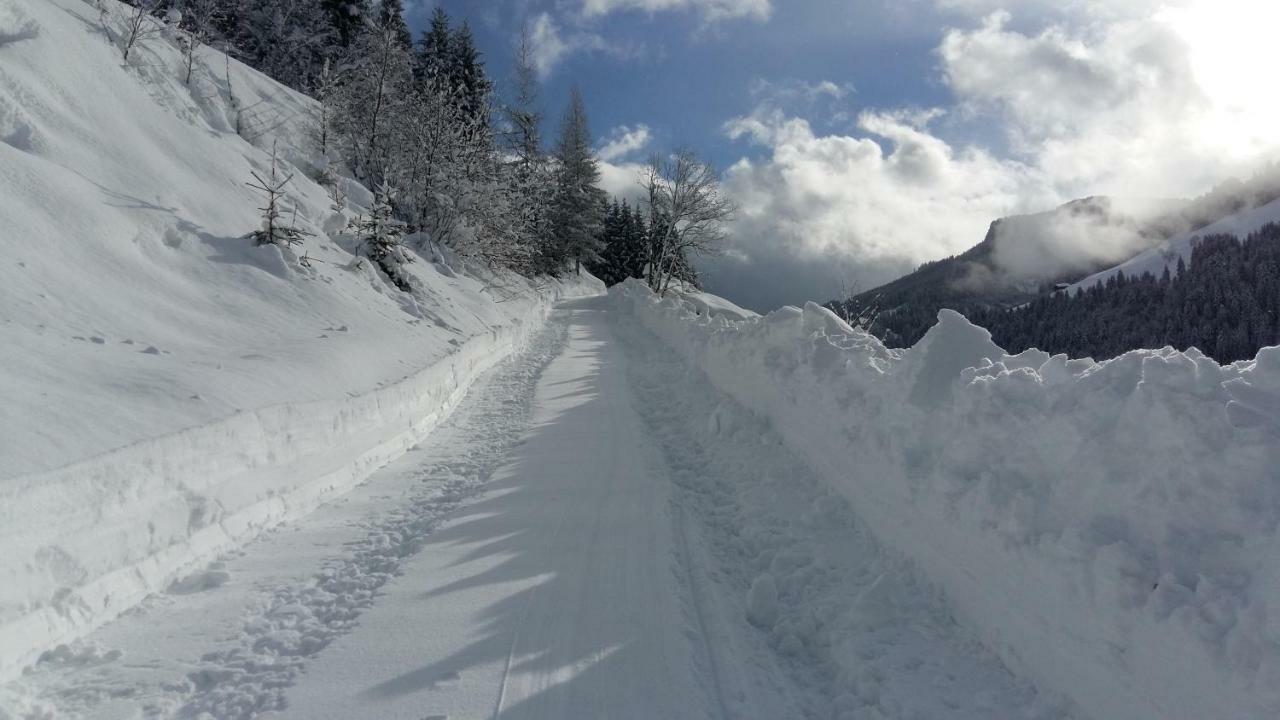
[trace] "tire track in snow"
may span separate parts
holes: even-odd
[[[512,641],[504,665],[493,716],[493,720],[498,720],[503,713],[508,695],[508,687],[512,669],[515,665],[515,660],[518,650],[521,633],[531,607],[537,597],[540,586],[535,586],[525,599],[515,626],[512,632]],[[551,535],[550,541],[553,545],[555,540],[559,535],[565,524],[563,517]]]
[[[689,602],[696,626],[701,648],[711,678],[712,694],[717,704],[717,715],[722,720],[731,720],[734,716],[727,701],[724,686],[723,664],[718,658],[717,650],[712,640],[711,627],[705,607],[704,591],[697,571],[689,540],[689,521],[676,501],[672,502],[673,521],[676,533],[676,545],[679,556],[678,561],[683,571],[683,581],[686,585],[689,596]]]
[[[772,428],[722,395],[701,372],[688,366],[629,316],[616,318],[617,335],[629,348],[637,408],[672,468],[676,522],[682,517],[689,526],[683,558],[695,598],[715,626],[707,638],[712,658],[722,658],[729,667],[711,668],[746,693],[727,693],[732,717],[806,717],[857,720],[944,718],[951,720],[1063,720],[1080,716],[1068,701],[1039,691],[1015,676],[953,619],[944,598],[919,578],[911,565],[883,549],[863,526],[844,499],[834,494],[788,451]],[[763,578],[774,593],[758,597],[753,587]]]
[[[375,603],[379,588],[400,574],[401,562],[417,552],[442,519],[480,493],[491,475],[518,440],[530,417],[536,384],[541,373],[565,346],[567,326],[553,317],[525,352],[495,369],[487,380],[467,397],[448,423],[450,435],[464,441],[442,450],[435,460],[415,471],[422,486],[400,509],[367,519],[367,536],[350,546],[349,554],[330,561],[309,585],[281,587],[269,594],[263,606],[245,623],[239,647],[204,655],[201,668],[189,674],[192,692],[176,715],[182,718],[250,718],[286,707],[285,691],[295,683],[307,660],[353,628],[360,614]],[[439,430],[425,445],[442,434]]]

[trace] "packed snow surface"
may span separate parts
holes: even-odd
[[[182,56],[169,30],[138,45],[125,65],[93,4],[76,0],[0,0],[0,388],[0,676],[10,675],[47,649],[113,617],[223,551],[344,491],[422,438],[459,399],[475,377],[524,343],[559,295],[599,292],[594,280],[539,286],[512,276],[471,270],[444,249],[429,246],[409,269],[415,291],[402,292],[356,254],[356,241],[341,231],[368,201],[368,191],[346,178],[337,202],[315,181],[321,164],[308,133],[316,103],[203,46],[190,87],[183,82]],[[259,227],[262,198],[246,185],[253,171],[269,174],[273,148],[282,174],[292,175],[283,216],[315,235],[293,250],[256,246],[244,235]]]
[[[1031,351],[1009,357],[982,331],[949,311],[915,348],[893,351],[814,304],[758,316],[713,296],[686,291],[663,300],[631,281],[602,299],[593,279],[538,284],[477,269],[426,242],[404,293],[359,257],[343,226],[368,203],[368,191],[345,179],[338,201],[313,181],[321,170],[306,129],[315,103],[204,47],[189,87],[171,33],[147,39],[124,64],[93,3],[76,0],[0,0],[0,573],[0,717],[517,717],[1186,719],[1280,718],[1280,347],[1225,367],[1195,351],[1139,350],[1101,364]],[[291,181],[286,214],[315,235],[297,249],[257,248],[243,237],[260,223],[249,173],[270,173],[272,149]],[[1190,235],[1136,260],[1125,272],[1155,271],[1190,251]],[[1276,203],[1196,232],[1249,231],[1276,217]]]
[[[224,557],[83,640],[48,653],[18,681],[0,691],[0,708],[19,716],[282,718],[645,718],[952,718],[958,720],[1082,719],[1067,700],[1018,678],[954,620],[954,613],[907,562],[884,550],[841,499],[785,447],[778,434],[726,397],[603,297],[562,302],[527,348],[479,380],[454,412],[423,443],[341,499]]]
[[[724,392],[771,424],[800,458],[845,497],[879,540],[914,563],[953,603],[960,618],[1016,672],[1072,698],[1093,717],[1155,720],[1280,717],[1280,415],[1280,348],[1263,349],[1254,361],[1223,366],[1195,351],[1142,350],[1100,364],[1032,351],[1009,357],[980,329],[949,310],[915,348],[894,351],[815,304],[737,322],[705,315],[679,298],[659,299],[637,282],[611,290],[616,308],[633,314]],[[773,592],[764,582],[751,590],[753,615],[769,619]]]

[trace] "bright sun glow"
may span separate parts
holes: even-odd
[[[1238,160],[1275,146],[1280,136],[1280,97],[1274,90],[1274,70],[1276,59],[1274,32],[1280,25],[1280,4],[1256,0],[1194,0],[1188,6],[1167,11],[1161,15],[1188,44],[1196,80],[1211,105],[1205,117],[1202,138]]]

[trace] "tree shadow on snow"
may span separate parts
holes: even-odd
[[[509,677],[505,689],[494,688],[498,717],[510,720],[552,717],[669,718],[703,716],[705,708],[688,706],[689,694],[672,687],[672,678],[689,678],[693,673],[691,653],[664,633],[653,633],[655,619],[680,621],[679,600],[672,600],[672,552],[657,552],[651,543],[609,543],[618,535],[655,541],[644,530],[657,527],[659,546],[669,542],[665,471],[643,451],[628,455],[625,446],[634,446],[639,422],[592,437],[610,446],[580,454],[583,429],[617,417],[602,407],[618,400],[600,393],[600,385],[625,372],[624,360],[609,339],[600,297],[565,302],[561,311],[587,316],[588,349],[568,358],[598,365],[598,373],[585,378],[543,383],[543,402],[564,404],[562,411],[531,429],[496,474],[481,500],[468,505],[424,542],[421,552],[462,553],[449,567],[464,569],[464,576],[443,585],[421,577],[420,581],[430,587],[418,595],[423,603],[473,602],[477,588],[489,588],[479,597],[498,599],[477,612],[474,639],[463,649],[370,687],[362,695],[374,703],[421,693],[421,706],[429,712],[431,692],[479,667],[505,666]],[[617,453],[644,466],[645,484],[608,462],[592,468],[590,458],[614,458]],[[683,628],[670,633],[685,638]]]
[[[191,221],[179,216],[177,208],[165,206],[124,193],[106,188],[98,183],[94,183],[111,202],[106,203],[113,207],[146,211],[169,216],[172,222],[163,233],[163,240],[169,247],[178,248],[183,244],[185,237],[195,237],[214,252],[205,258],[213,262],[231,265],[241,265],[262,271],[281,279],[288,279],[290,275],[290,265],[297,259],[288,257],[293,254],[274,245],[258,246],[248,237],[229,237],[212,234]]]

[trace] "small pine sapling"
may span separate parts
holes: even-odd
[[[390,186],[384,182],[378,188],[375,194],[373,206],[368,216],[361,216],[351,221],[349,227],[356,233],[362,252],[381,269],[401,291],[411,292],[412,288],[402,268],[414,260],[402,243],[407,225],[394,216],[394,195]]]
[[[268,177],[264,178],[255,171],[251,173],[255,181],[245,183],[250,187],[263,192],[266,198],[265,205],[258,209],[263,213],[262,228],[249,234],[258,246],[272,244],[283,248],[302,243],[303,238],[312,234],[295,226],[295,222],[285,223],[281,217],[281,202],[285,195],[285,188],[292,179],[292,174],[281,176],[278,170],[277,156],[273,147],[271,170]],[[293,214],[296,221],[296,207]]]

